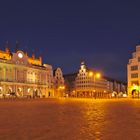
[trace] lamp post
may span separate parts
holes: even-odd
[[[93,77],[93,83],[94,87],[95,99],[96,97],[96,79],[100,79],[101,78],[101,74],[99,72],[94,74],[92,71],[90,72],[89,73],[89,77]]]
[[[64,94],[59,96],[63,97],[61,96],[65,96],[64,95],[65,86],[59,86],[60,95],[61,93]]]

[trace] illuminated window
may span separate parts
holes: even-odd
[[[131,71],[133,71],[138,70],[138,66],[136,64],[135,66],[131,66]]]
[[[133,81],[132,80],[131,85],[139,85],[139,82],[137,81]]]
[[[132,75],[131,73],[131,78],[138,78],[138,73],[133,73]]]

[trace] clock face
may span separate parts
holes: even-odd
[[[23,54],[22,53],[18,53],[18,57],[21,58],[23,58]]]

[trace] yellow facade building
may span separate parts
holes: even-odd
[[[53,97],[54,95],[53,75],[52,65],[43,64],[42,63],[42,59],[41,57],[37,58],[36,59],[34,55],[31,57],[29,57],[27,53],[23,53],[25,52],[19,50],[13,53],[10,52],[8,48],[6,48],[5,51],[0,51],[0,95],[6,96],[12,93],[12,94],[16,94],[16,96],[21,97],[28,96],[33,97],[37,96],[42,97]]]

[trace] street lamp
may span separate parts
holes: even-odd
[[[95,73],[95,75],[92,71],[90,72],[89,73],[89,77],[93,77],[94,81],[94,85],[95,84],[95,80],[98,79],[102,78],[101,77],[101,73]]]
[[[101,79],[101,74],[100,73],[96,73],[95,77],[99,79],[100,77]]]
[[[96,92],[96,79],[100,79],[101,77],[101,73],[99,73],[99,72],[94,74],[91,70],[89,73],[89,77],[93,77],[93,82],[94,88],[94,92]],[[96,95],[96,94],[95,93],[95,95]]]
[[[92,77],[93,76],[93,72],[89,72],[89,77]]]
[[[65,86],[59,86],[60,95],[62,90],[63,97],[64,95]]]

